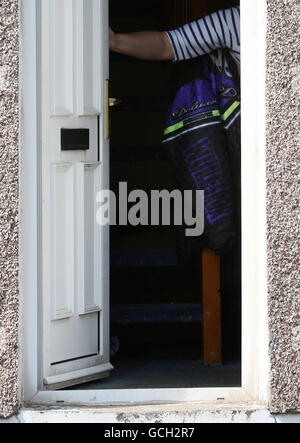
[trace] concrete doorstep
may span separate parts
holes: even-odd
[[[284,423],[289,424],[296,423],[300,423],[300,414],[288,414],[280,415],[272,414],[266,409],[255,408],[249,409],[249,406],[229,407],[213,408],[209,409],[197,404],[188,405],[158,405],[140,406],[95,408],[91,409],[82,407],[78,408],[57,408],[41,409],[23,408],[18,415],[6,420],[0,419],[0,424],[11,424],[22,423],[26,424],[35,423],[55,424],[56,423],[80,423],[131,424],[148,423],[169,424],[173,423],[178,424],[189,423],[194,424],[201,423],[229,423],[254,424],[263,423],[267,424]]]

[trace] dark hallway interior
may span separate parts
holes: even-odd
[[[240,279],[240,260],[237,253],[223,259],[221,288],[222,300],[223,366],[214,368],[203,366],[202,349],[201,262],[186,265],[178,258],[178,243],[176,227],[111,227],[111,312],[112,364],[116,367],[109,379],[83,386],[79,389],[161,388],[188,387],[236,387],[241,385],[240,351],[240,322],[241,318],[240,307],[241,290]],[[176,68],[172,62],[145,62],[111,53],[110,66],[111,77],[110,96],[121,100],[111,113],[111,189],[117,193],[119,182],[128,182],[128,190],[174,189],[172,170],[163,155],[161,141],[165,117],[169,99],[173,72]],[[115,32],[131,32],[145,29],[164,30],[194,17],[195,11],[185,11],[184,15],[170,6],[179,3],[166,0],[110,0],[110,23]],[[228,6],[230,2],[208,0],[196,13],[209,13]]]

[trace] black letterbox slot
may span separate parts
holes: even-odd
[[[89,147],[90,141],[90,133],[89,129],[61,129],[61,151],[66,151],[89,150],[90,146]]]

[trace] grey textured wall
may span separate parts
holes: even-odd
[[[8,0],[0,2],[0,415],[6,417],[14,413],[18,404],[18,263],[18,229],[19,180],[18,125],[19,125],[18,92],[19,83],[18,66],[19,49],[18,36],[18,0]]]
[[[268,41],[267,58],[268,68],[267,91],[268,121],[267,134],[268,220],[268,246],[270,327],[271,337],[270,350],[272,370],[271,377],[272,401],[271,407],[273,412],[283,412],[300,408],[299,390],[300,370],[300,318],[299,314],[300,278],[299,242],[300,208],[299,202],[300,190],[300,114],[300,4],[299,0],[268,0]]]

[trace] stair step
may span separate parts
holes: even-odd
[[[136,251],[112,251],[111,256],[111,266],[116,267],[148,267],[181,266],[178,261],[177,254],[175,250],[140,250]]]
[[[114,106],[111,109],[112,114],[116,112],[160,112],[168,110],[169,100],[167,97],[145,97],[147,96],[140,97],[134,96],[130,97],[128,96],[126,97],[118,97],[119,102]]]
[[[143,146],[151,147],[160,144],[161,142],[166,119],[166,114],[162,109],[162,112],[114,112],[111,119],[111,144],[117,146],[134,146],[138,147]]]
[[[145,97],[143,96],[163,97],[170,100],[172,85],[171,78],[173,74],[174,66],[169,64],[168,62],[156,62],[142,61],[134,59],[125,59],[121,56],[113,56],[112,52],[110,60],[111,81],[110,88],[110,96],[113,97]],[[134,71],[134,77],[132,74]]]
[[[125,3],[124,0],[111,0],[110,5],[110,15],[113,17],[129,18],[146,16],[145,17],[153,16],[155,17],[160,16],[165,6],[163,0],[127,0]]]
[[[116,305],[111,307],[111,322],[114,324],[129,324],[133,323],[137,324],[144,323],[198,323],[202,322],[202,308],[200,304],[145,304],[143,305]]]
[[[110,158],[112,162],[136,162],[159,161],[166,161],[163,155],[163,145],[156,146],[152,147],[118,146],[114,146],[112,145],[110,150],[111,154]]]
[[[182,266],[144,267],[111,267],[111,299],[113,304],[123,304],[128,301],[130,304],[167,303],[197,303],[201,302],[201,268],[199,264],[199,267],[193,268],[189,268]]]

